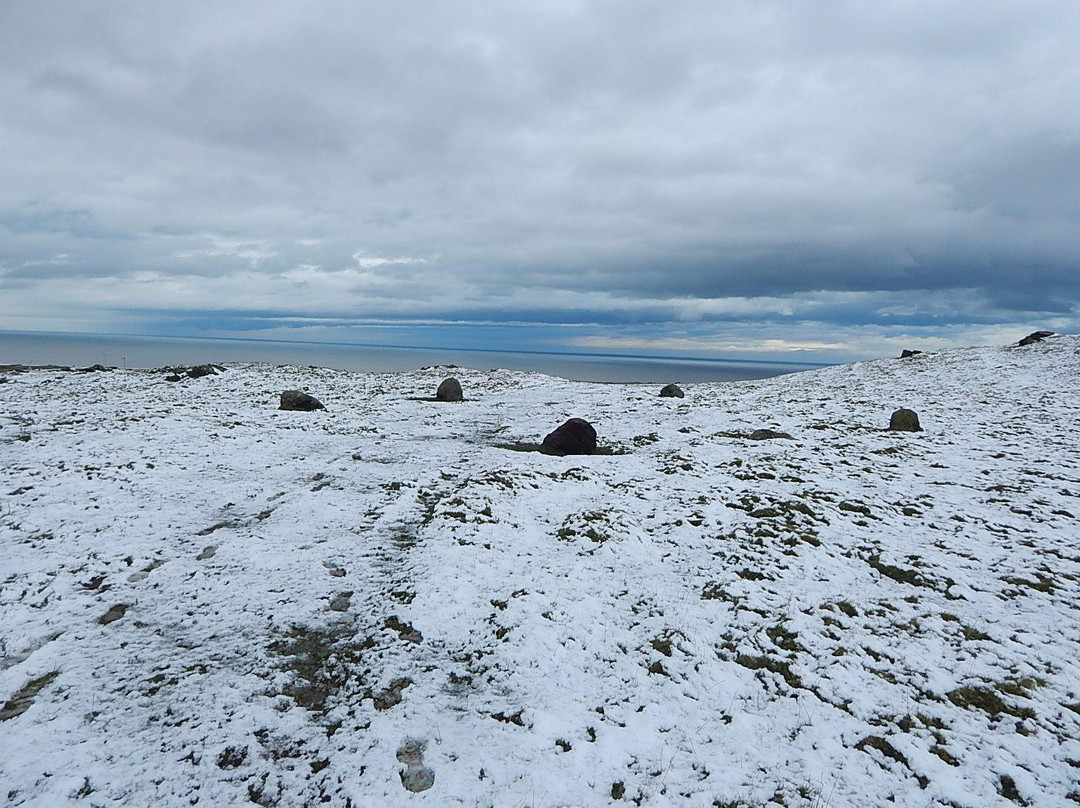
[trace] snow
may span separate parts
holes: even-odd
[[[1059,806],[1080,802],[1080,526],[1080,337],[1057,336],[1026,347],[975,348],[836,367],[752,382],[683,385],[686,399],[659,398],[657,386],[574,383],[533,373],[434,368],[398,375],[236,363],[221,374],[171,383],[152,371],[9,373],[0,388],[0,764],[0,792],[12,806],[559,806],[657,805],[714,806]],[[540,439],[570,416],[595,425],[605,454],[558,458],[507,447]],[[278,412],[278,394],[304,388],[327,406],[325,412]],[[901,406],[916,410],[925,432],[887,432],[889,414]],[[464,403],[422,401],[451,373],[463,382]],[[793,439],[748,440],[758,427],[789,432]]]

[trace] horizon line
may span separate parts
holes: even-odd
[[[519,349],[477,348],[446,346],[408,346],[380,343],[275,339],[248,337],[214,336],[189,336],[158,334],[134,334],[119,332],[54,331],[32,330],[0,329],[0,333],[28,334],[46,334],[56,336],[123,337],[149,339],[173,339],[262,343],[276,343],[290,345],[320,345],[346,347],[395,349],[415,351],[458,351],[472,353],[486,353],[624,359],[659,360],[679,362],[730,363],[757,365],[789,365],[811,367],[825,367],[835,363],[777,360],[687,356],[657,355],[621,353],[553,351]]]

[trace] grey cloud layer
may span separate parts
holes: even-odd
[[[1074,2],[717,3],[711,2],[392,3],[69,4],[14,2],[0,8],[0,289],[30,293],[49,278],[71,284],[111,278],[108,297],[148,308],[215,308],[221,289],[247,290],[253,308],[368,312],[392,301],[401,313],[517,308],[507,289],[527,290],[542,303],[570,298],[566,292],[607,291],[625,300],[781,296],[817,291],[897,293],[962,288],[1001,311],[1069,312],[1080,295],[1080,47],[1080,12]],[[417,261],[363,265],[356,256]]]

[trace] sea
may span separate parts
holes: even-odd
[[[652,383],[726,381],[756,379],[817,368],[820,364],[602,353],[564,353],[544,351],[507,351],[444,347],[407,347],[372,344],[352,344],[253,339],[110,335],[66,332],[31,332],[0,330],[0,364],[53,365],[76,367],[99,365],[134,369],[210,363],[249,362],[311,366],[370,372],[408,371],[430,366],[452,366],[479,369],[502,369],[533,371],[576,381],[616,383]]]

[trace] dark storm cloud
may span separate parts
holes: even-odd
[[[1073,2],[1004,3],[556,2],[520,5],[459,2],[106,4],[13,3],[0,5],[0,287],[32,293],[42,317],[63,312],[58,283],[83,306],[140,310],[227,308],[389,316],[517,317],[553,322],[715,317],[685,301],[856,293],[927,298],[916,317],[938,318],[928,298],[957,289],[955,319],[1074,313],[1080,294],[1080,116],[1073,101],[1080,93],[1080,13]],[[833,315],[838,326],[855,321],[862,302]]]

